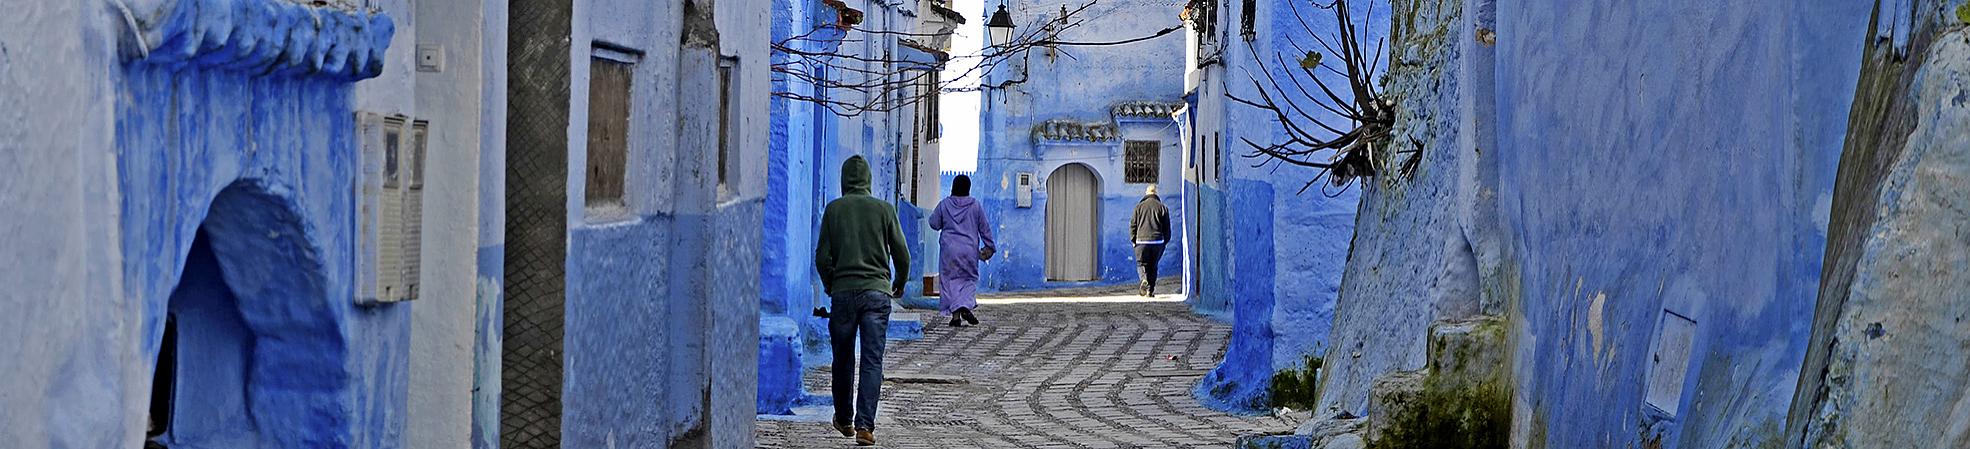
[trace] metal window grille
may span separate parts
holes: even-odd
[[[1149,184],[1156,183],[1160,169],[1160,142],[1152,141],[1126,141],[1125,146],[1125,182],[1133,184]]]

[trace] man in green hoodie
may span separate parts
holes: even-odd
[[[862,156],[853,156],[844,162],[842,169],[843,196],[829,203],[824,212],[815,257],[815,266],[831,299],[829,330],[833,354],[832,379],[835,408],[834,427],[845,436],[853,436],[859,445],[875,445],[874,425],[883,378],[882,362],[892,298],[901,296],[908,274],[910,258],[894,205],[870,196],[871,174],[868,164]],[[859,390],[853,377],[857,372],[855,352],[858,332],[861,352]]]

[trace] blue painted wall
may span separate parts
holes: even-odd
[[[803,355],[811,348],[809,341],[824,340],[825,327],[814,327],[811,311],[821,297],[811,257],[818,225],[819,193],[827,189],[819,184],[826,160],[821,156],[829,119],[820,114],[830,114],[817,104],[776,97],[770,101],[767,180],[760,280],[761,286],[758,396],[756,400],[756,414],[787,414],[806,397],[800,380],[804,370]],[[773,0],[772,5],[772,42],[787,42],[805,51],[827,44],[791,38],[808,33],[823,23],[815,14],[834,11],[813,0]],[[801,95],[826,95],[812,84],[777,73],[772,77],[773,90]],[[771,55],[775,64],[786,64],[794,58],[776,51]]]
[[[124,65],[116,113],[117,169],[124,257],[123,282],[145,311],[143,353],[156,355],[166,310],[177,309],[207,320],[179,320],[182,352],[230,355],[180,363],[179,412],[188,417],[251,417],[248,427],[212,426],[194,419],[178,421],[166,438],[191,447],[394,447],[401,444],[409,331],[408,307],[354,305],[356,145],[352,137],[351,82],[376,75],[394,27],[386,16],[317,10],[285,2],[208,0],[181,4],[158,25],[160,38],[147,57]],[[212,259],[187,260],[200,229],[209,240]],[[244,397],[207,388],[244,379]],[[114,372],[111,366],[72,365],[81,380],[91,371]],[[214,265],[223,273],[223,287],[210,281]],[[238,314],[224,313],[230,298]],[[97,388],[74,384],[51,389]],[[188,275],[193,283],[174,289]]]
[[[628,167],[622,205],[586,205],[587,170],[570,170],[567,189],[566,328],[562,444],[569,447],[751,446],[755,387],[761,232],[766,176],[767,135],[735,131],[721,140],[718,110],[694,106],[721,102],[718,65],[722,59],[733,62],[730,129],[742,130],[767,120],[768,66],[764,33],[769,15],[762,2],[719,2],[714,5],[602,0],[578,10],[572,27],[570,123],[587,123],[592,41],[641,51],[632,72]],[[586,126],[569,129],[569,161],[587,160]],[[728,151],[726,178],[719,179],[718,152]]]
[[[1703,14],[1685,14],[1694,5],[1638,3],[1584,7],[1574,2],[1529,1],[1498,10],[1499,204],[1509,263],[1519,273],[1520,357],[1516,373],[1523,416],[1534,429],[1532,445],[1575,447],[1636,440],[1658,430],[1667,447],[1713,447],[1774,441],[1798,376],[1818,285],[1833,178],[1856,78],[1869,5],[1859,2],[1805,6],[1782,2],[1703,4]],[[1653,333],[1664,309],[1695,320],[1696,337],[1677,417],[1637,436],[1622,432],[1648,424],[1641,403]]]
[[[1254,154],[1249,142],[1269,144],[1285,140],[1274,113],[1238,103],[1230,97],[1256,101],[1262,96],[1253,81],[1263,83],[1275,101],[1290,101],[1322,120],[1344,123],[1298,94],[1288,76],[1313,85],[1296,63],[1308,46],[1317,45],[1308,30],[1330,36],[1338,26],[1330,12],[1287,1],[1259,1],[1250,12],[1235,2],[1218,11],[1221,49],[1191,58],[1220,61],[1192,69],[1188,100],[1186,184],[1202,209],[1189,226],[1199,242],[1189,249],[1193,310],[1233,322],[1232,349],[1221,363],[1195,390],[1207,406],[1254,413],[1271,407],[1270,384],[1275,372],[1305,370],[1311,358],[1326,357],[1343,273],[1354,236],[1355,209],[1363,189],[1361,182],[1335,187],[1326,178],[1309,185],[1320,173],[1314,169],[1280,164]],[[1380,2],[1354,3],[1357,25],[1371,42],[1386,33],[1389,4]],[[1345,79],[1321,70],[1318,74],[1331,86],[1344,85]],[[1253,32],[1249,37],[1242,34],[1244,14],[1252,14]],[[1274,88],[1265,72],[1282,84]],[[1189,39],[1200,39],[1193,28]]]
[[[506,174],[507,96],[508,0],[485,0],[479,5],[486,20],[481,25],[482,33],[480,71],[483,95],[479,122],[478,209],[478,232],[474,275],[471,412],[468,424],[471,449],[496,449],[499,442],[502,365],[504,342],[504,275],[506,219]]]
[[[1689,14],[1693,5],[1473,1],[1420,8],[1415,29],[1392,55],[1389,87],[1404,103],[1397,135],[1423,145],[1422,165],[1414,179],[1377,184],[1367,191],[1336,324],[1336,351],[1323,378],[1321,405],[1362,414],[1372,379],[1392,371],[1423,368],[1426,328],[1436,320],[1500,313],[1513,328],[1514,447],[1618,447],[1659,439],[1665,447],[1731,447],[1775,444],[1799,373],[1818,283],[1834,171],[1856,78],[1867,5],[1860,2],[1797,5],[1768,2],[1702,6],[1702,14]],[[1643,403],[1665,310],[1696,321],[1686,376],[1662,379],[1682,393],[1660,409]]]
[[[863,155],[873,168],[872,195],[895,203],[907,235],[920,235],[925,209],[898,196],[897,171],[910,136],[908,110],[869,112],[848,117],[818,102],[775,97],[769,102],[763,227],[762,260],[757,273],[760,292],[757,414],[789,414],[793,407],[827,400],[802,391],[801,376],[804,370],[831,363],[825,318],[812,317],[812,309],[829,305],[812,263],[821,214],[827,202],[841,196],[840,165],[848,156]],[[838,11],[818,0],[775,0],[771,2],[771,40],[804,51],[876,56],[895,49],[897,35],[873,35],[860,31],[843,31],[837,28]],[[909,31],[916,26],[915,3],[893,4],[864,0],[849,0],[845,5],[865,13],[858,29]],[[859,101],[864,93],[851,89],[821,87],[777,72],[770,81],[773,91],[846,101]],[[934,263],[920,240],[910,242],[913,264],[905,298],[898,302],[912,308],[935,304],[935,299],[922,297],[920,279]],[[781,65],[796,59],[775,51],[771,57]],[[844,76],[821,67],[813,73],[818,76]],[[866,70],[887,70],[870,64]],[[838,62],[852,68],[853,62]]]
[[[1123,284],[1137,281],[1132,243],[1127,233],[1130,215],[1146,184],[1123,183],[1123,140],[1151,140],[1163,143],[1159,189],[1163,202],[1170,208],[1174,229],[1186,210],[1179,166],[1182,152],[1175,122],[1161,118],[1119,118],[1112,109],[1125,102],[1146,101],[1178,104],[1183,94],[1183,37],[1177,33],[1136,43],[1117,46],[1064,46],[1057,55],[1041,49],[996,67],[985,79],[989,85],[1025,79],[981,94],[978,170],[972,175],[974,192],[993,221],[1000,251],[998,257],[981,265],[980,291],[1015,291],[1080,284],[1048,281],[1044,276],[1046,181],[1058,167],[1071,163],[1087,165],[1100,182],[1097,255],[1100,279],[1092,284]],[[1177,24],[1181,5],[1155,0],[1103,1],[1076,17],[1094,19],[1061,34],[1065,41],[1096,42],[1138,38]],[[1051,119],[1118,126],[1120,137],[1112,140],[1054,140],[1038,137],[1033,128]],[[1018,30],[1042,26],[1060,14],[1059,2],[1028,0],[1007,3]],[[1034,174],[1032,208],[1016,208],[1015,176],[1022,171]],[[1179,275],[1182,265],[1180,236],[1175,236],[1159,270],[1166,275]],[[981,17],[987,17],[997,5],[981,5]],[[984,20],[967,25],[982,29]]]
[[[1362,199],[1335,315],[1329,354],[1325,361],[1317,408],[1365,415],[1369,391],[1376,379],[1391,372],[1423,369],[1430,325],[1440,320],[1468,319],[1481,313],[1503,313],[1502,306],[1481,311],[1478,255],[1493,252],[1485,241],[1495,228],[1472,210],[1484,210],[1482,164],[1496,147],[1483,131],[1493,128],[1490,114],[1470,113],[1486,88],[1491,47],[1475,44],[1476,33],[1451,32],[1466,29],[1495,29],[1477,16],[1491,7],[1472,2],[1422,6],[1414,13],[1416,29],[1403,35],[1402,51],[1390,55],[1385,92],[1400,99],[1394,151],[1409,151],[1421,146],[1414,176],[1382,176],[1361,183]],[[1400,156],[1391,165],[1406,162],[1410,156]],[[1490,262],[1485,275],[1495,271],[1496,262]]]

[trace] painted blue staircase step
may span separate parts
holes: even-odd
[[[890,340],[909,341],[919,340],[923,338],[925,325],[923,312],[892,312],[886,337]]]

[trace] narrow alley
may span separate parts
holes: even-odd
[[[1970,449],[1970,0],[0,0],[0,307],[0,449],[1039,449],[1807,449]]]
[[[890,341],[887,353],[884,400],[877,428],[884,448],[1161,448],[1222,447],[1242,435],[1291,430],[1299,423],[1276,416],[1237,416],[1203,407],[1191,393],[1200,378],[1219,362],[1230,336],[1230,327],[1194,313],[1173,294],[1150,299],[1131,296],[1124,290],[1110,289],[991,295],[981,299],[981,325],[954,328],[935,321],[928,324],[920,341]],[[762,416],[758,426],[758,447],[796,449],[854,446],[825,424],[830,408],[819,405],[789,417]],[[828,387],[826,366],[806,372],[806,389],[825,395]]]

